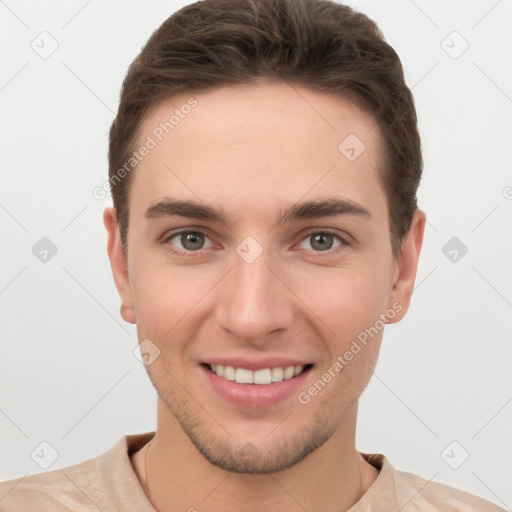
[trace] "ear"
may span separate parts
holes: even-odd
[[[132,304],[132,297],[128,273],[127,258],[122,248],[116,210],[114,207],[108,207],[104,210],[103,217],[103,221],[108,233],[108,241],[107,248],[116,287],[121,299],[121,316],[126,322],[134,324],[136,323],[134,310]]]
[[[388,323],[395,323],[401,320],[405,315],[409,307],[411,298],[414,288],[415,281],[420,253],[422,247],[424,231],[426,222],[426,216],[421,210],[417,209],[414,213],[410,228],[402,242],[402,249],[400,254],[395,261],[396,271],[394,277],[395,281],[390,294],[389,307],[393,304],[396,304],[392,309],[396,310],[396,315],[392,319],[388,319]],[[397,308],[399,303],[402,308]]]

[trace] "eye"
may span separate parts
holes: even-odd
[[[182,255],[192,255],[192,253],[196,253],[200,254],[200,250],[208,248],[214,245],[207,235],[201,231],[189,230],[171,234],[163,238],[162,243],[168,246],[171,252]],[[342,237],[335,233],[328,230],[321,230],[311,232],[303,239],[299,245],[300,248],[317,252],[328,252],[341,246],[347,245],[347,243]],[[305,247],[304,244],[310,245]]]
[[[162,243],[169,244],[174,247],[178,244],[182,244],[177,249],[171,248],[172,251],[180,254],[183,254],[197,251],[201,249],[205,248],[205,240],[209,240],[205,234],[199,231],[184,231],[172,234],[164,239]]]
[[[315,252],[324,252],[340,246],[345,245],[345,241],[339,236],[329,231],[316,231],[310,233],[305,237],[301,243],[301,245],[311,240],[310,247],[312,247]],[[336,238],[340,242],[334,246]],[[310,249],[307,246],[306,249]]]

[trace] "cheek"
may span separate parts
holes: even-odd
[[[334,345],[339,345],[338,350],[342,350],[346,343],[357,336],[361,332],[375,324],[380,314],[385,312],[389,291],[386,284],[385,274],[382,269],[368,267],[364,269],[348,268],[338,269],[323,276],[319,273],[314,281],[309,280],[309,284],[303,287],[302,296],[307,297],[306,303],[311,309],[329,328],[330,337]]]
[[[154,262],[145,264],[141,262],[131,277],[132,288],[137,324],[146,337],[154,337],[162,340],[173,332],[180,319],[184,317],[190,308],[189,304],[193,299],[193,288],[176,272],[172,272],[170,268],[155,265]]]
[[[218,280],[218,275],[206,269],[202,271],[196,266],[178,267],[156,262],[148,259],[147,263],[140,260],[134,269],[131,279],[135,313],[140,336],[157,340],[160,345],[165,346],[166,350],[176,346],[187,337],[185,330],[191,330],[190,319],[194,319],[194,326],[199,325],[208,303],[208,297]]]
[[[383,301],[377,285],[369,279],[346,279],[335,293],[330,294],[324,304],[324,319],[331,329],[325,339],[325,345],[328,351],[328,359],[322,362],[322,371],[330,374],[334,373],[336,377],[332,379],[333,383],[330,395],[324,398],[333,401],[333,407],[342,410],[358,398],[367,385],[371,377],[377,361],[385,324],[379,316],[383,311]]]

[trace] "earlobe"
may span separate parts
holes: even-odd
[[[136,322],[134,312],[132,308],[122,304],[120,308],[120,312],[121,316],[127,323],[136,324]]]
[[[135,315],[132,303],[132,296],[128,272],[127,258],[122,248],[117,217],[117,213],[115,207],[108,207],[104,210],[103,217],[103,221],[108,234],[107,250],[116,287],[120,296],[122,305],[120,310],[122,318],[129,323],[136,324]]]
[[[398,312],[388,323],[395,323],[401,320],[405,315],[409,307],[414,287],[419,259],[422,246],[426,219],[425,213],[418,209],[415,212],[412,219],[410,228],[403,241],[401,254],[397,257],[397,274],[390,294],[389,307],[393,307],[398,310],[397,304],[401,305]]]

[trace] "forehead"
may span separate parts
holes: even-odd
[[[381,135],[374,118],[345,98],[313,91],[283,82],[223,87],[199,94],[181,94],[162,101],[148,112],[141,126],[136,147],[151,146],[134,171],[130,191],[130,211],[140,215],[148,205],[167,195],[202,200],[219,205],[228,204],[236,211],[258,214],[258,207],[267,209],[279,204],[298,201],[302,197],[337,193],[357,202],[375,202],[375,195],[382,203],[383,193],[381,182],[383,156]]]

